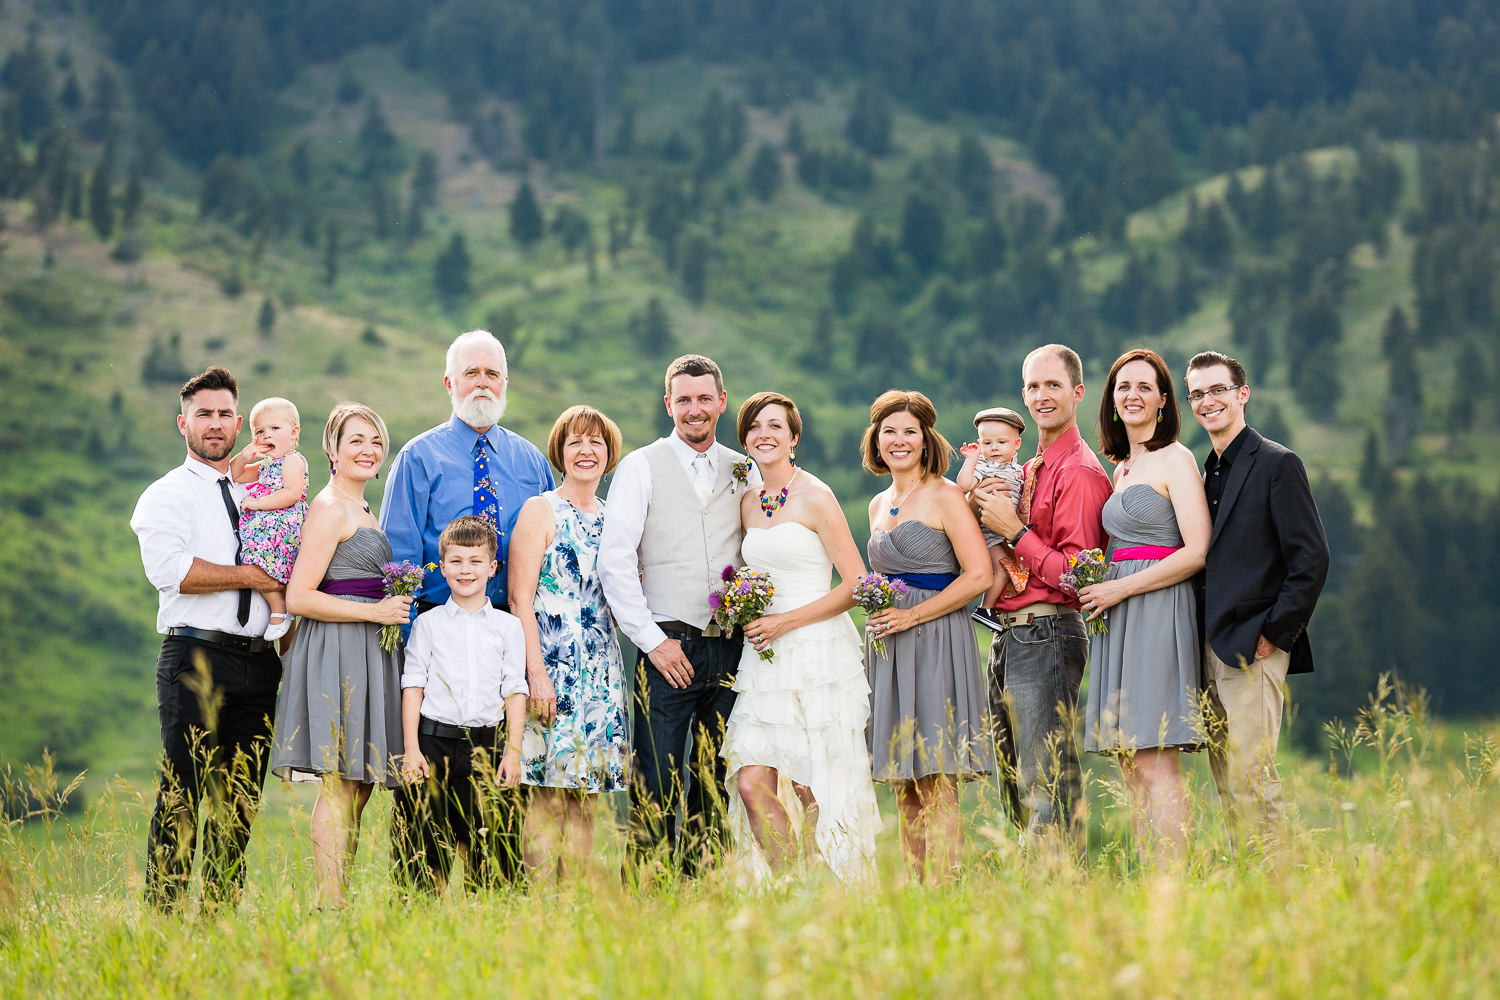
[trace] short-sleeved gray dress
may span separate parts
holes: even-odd
[[[294,780],[333,773],[351,780],[397,787],[400,767],[392,765],[392,756],[403,752],[400,716],[400,677],[402,650],[390,655],[380,647],[380,626],[369,622],[329,622],[302,618],[286,660],[283,683],[278,701],[271,769],[280,777]],[[381,565],[392,560],[392,550],[383,532],[364,525],[335,548],[324,578],[338,580],[381,577]],[[372,604],[377,598],[340,595],[342,599]]]
[[[1196,702],[1201,685],[1201,645],[1198,635],[1196,601],[1191,580],[1130,597],[1108,611],[1108,633],[1091,636],[1085,750],[1104,753],[1153,748],[1201,749],[1205,739]],[[1111,540],[1111,550],[1139,546],[1181,547],[1182,540],[1171,502],[1145,483],[1137,483],[1111,494],[1102,511],[1103,525]],[[1110,563],[1107,579],[1119,579],[1149,568],[1159,559],[1129,559]]]
[[[866,653],[872,704],[868,735],[876,781],[911,780],[934,774],[956,775],[967,780],[994,770],[994,746],[987,728],[987,705],[978,650],[967,607],[887,638],[887,654],[877,656],[867,638]],[[960,568],[947,534],[916,520],[899,522],[893,529],[873,531],[867,548],[871,569],[884,574],[955,574]],[[912,586],[896,607],[911,608],[939,591]]]

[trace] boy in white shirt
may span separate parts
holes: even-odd
[[[397,879],[413,888],[436,893],[447,881],[455,848],[467,851],[465,885],[474,889],[490,883],[495,839],[482,834],[496,825],[485,820],[495,794],[485,774],[502,739],[505,747],[493,779],[505,795],[518,784],[522,767],[520,743],[528,691],[525,676],[525,639],[519,619],[490,605],[485,589],[497,569],[495,532],[492,524],[477,516],[459,516],[446,526],[439,539],[440,570],[450,589],[449,601],[418,616],[407,642],[402,680],[403,776],[408,783],[397,792],[391,821]]]

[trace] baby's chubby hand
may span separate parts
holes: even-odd
[[[958,451],[966,458],[975,458],[979,457],[981,453],[980,446],[975,442],[964,442]]]

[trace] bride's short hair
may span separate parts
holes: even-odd
[[[757,416],[766,406],[774,404],[782,406],[786,410],[788,427],[793,437],[800,439],[802,434],[802,422],[797,405],[789,396],[773,391],[761,391],[752,395],[745,400],[738,413],[736,428],[739,442],[743,448],[751,426]]]

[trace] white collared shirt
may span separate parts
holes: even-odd
[[[645,448],[640,448],[623,457],[613,474],[607,498],[608,510],[601,537],[598,568],[611,611],[619,627],[638,649],[648,652],[663,642],[667,636],[655,623],[670,620],[672,616],[655,614],[649,609],[640,580],[638,551],[652,497],[651,475]],[[670,449],[681,465],[689,483],[694,483],[693,462],[700,453],[674,432],[666,438]],[[711,447],[707,452],[712,479],[718,476],[719,448]],[[760,481],[759,471],[752,461],[748,478],[749,484],[758,488]]]
[[[449,601],[418,616],[406,645],[402,688],[423,687],[422,715],[436,722],[469,727],[495,726],[504,719],[504,701],[510,694],[529,694],[525,673],[525,636],[518,618],[487,603],[475,613],[466,612],[450,597]]]
[[[160,596],[156,630],[164,635],[172,627],[188,627],[248,636],[262,636],[268,624],[269,608],[264,598],[253,590],[247,624],[238,623],[239,590],[230,590],[199,594],[184,594],[179,589],[195,558],[223,566],[234,566],[238,540],[224,505],[219,480],[227,475],[189,455],[184,463],[148,486],[139,499],[129,523],[138,537],[145,574]],[[246,497],[247,487],[230,482],[231,493],[237,505]]]

